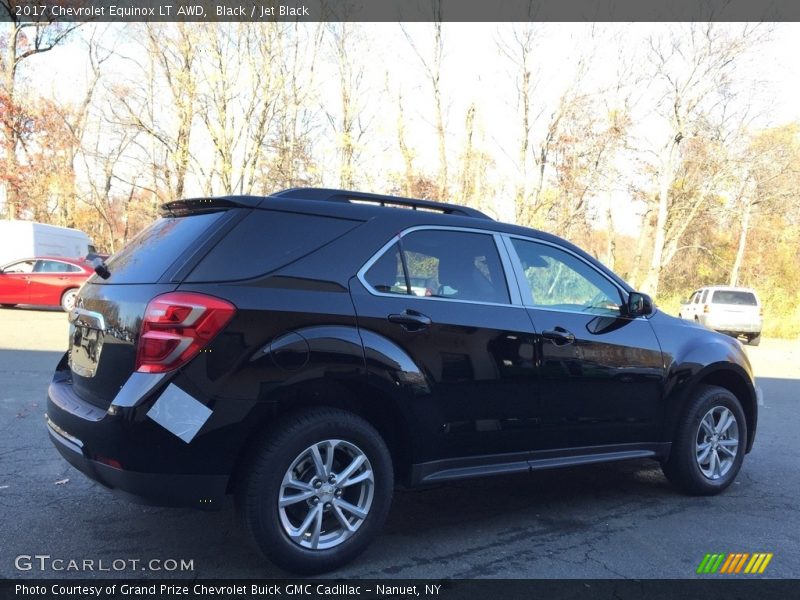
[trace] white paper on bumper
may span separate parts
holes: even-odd
[[[208,419],[212,413],[210,409],[174,384],[170,384],[146,415],[188,444],[193,439]]]

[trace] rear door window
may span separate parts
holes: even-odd
[[[394,244],[391,248],[384,253],[370,268],[365,275],[365,279],[374,290],[381,293],[410,294],[403,268],[398,244]]]
[[[488,234],[448,230],[419,230],[405,235],[399,244],[395,244],[378,259],[365,274],[365,279],[376,292],[387,293],[408,294],[425,297],[435,297],[476,302],[511,303],[505,276],[493,236]]]
[[[45,260],[38,260],[34,269],[34,272],[41,273],[57,273],[80,272],[79,268],[73,265],[59,261]]]

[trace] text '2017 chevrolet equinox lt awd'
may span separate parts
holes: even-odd
[[[739,341],[657,311],[651,302],[582,250],[551,234],[497,222],[474,209],[425,201],[323,189],[292,189],[267,197],[232,196],[171,202],[163,207],[161,217],[97,270],[81,290],[70,316],[70,348],[59,364],[49,389],[47,422],[53,443],[70,463],[105,486],[159,504],[213,508],[232,493],[255,545],[275,563],[294,572],[324,572],[354,559],[378,533],[388,512],[395,482],[413,486],[471,477],[634,458],[659,460],[668,479],[688,494],[716,494],[731,485],[754,441],[758,406],[751,367]]]

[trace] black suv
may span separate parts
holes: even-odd
[[[325,189],[292,189],[267,197],[232,196],[171,202],[163,207],[163,216],[97,270],[82,288],[71,316],[70,349],[58,366],[49,389],[47,422],[54,445],[71,464],[107,487],[155,503],[213,508],[232,493],[255,545],[279,566],[298,572],[323,572],[352,560],[379,531],[388,512],[395,482],[413,486],[471,477],[635,458],[660,460],[667,478],[686,493],[716,494],[731,484],[754,440],[758,407],[752,371],[739,341],[656,311],[650,300],[574,245],[547,233],[496,222],[478,211],[448,204]]]

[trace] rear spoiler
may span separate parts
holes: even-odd
[[[226,197],[212,197],[185,199],[168,202],[160,206],[160,215],[163,217],[176,217],[213,212],[235,208],[255,208],[263,199],[263,197],[245,196],[230,196]]]

